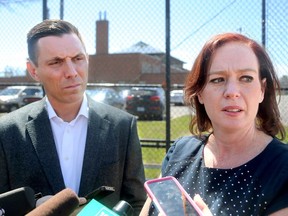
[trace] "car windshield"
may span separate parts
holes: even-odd
[[[0,95],[8,96],[9,95],[17,95],[21,89],[15,88],[5,88],[7,89],[3,89],[0,93]]]

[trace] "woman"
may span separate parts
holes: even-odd
[[[285,138],[285,131],[281,122],[276,97],[276,90],[279,90],[279,83],[272,62],[263,48],[256,42],[242,35],[233,33],[226,33],[215,36],[206,43],[196,59],[191,72],[187,78],[185,86],[185,101],[196,113],[190,124],[190,130],[193,136],[182,137],[175,142],[167,153],[162,165],[162,176],[175,176],[192,198],[197,195],[194,199],[201,208],[206,212],[210,210],[213,215],[274,215],[288,215],[288,146],[278,140]],[[147,201],[140,215],[145,215],[150,201]],[[153,205],[149,211],[149,215],[158,215]],[[199,194],[204,202],[199,201]],[[206,202],[209,209],[204,208]]]

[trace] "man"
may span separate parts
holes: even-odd
[[[27,62],[27,69],[32,77],[43,85],[46,95],[42,100],[26,106],[16,111],[6,115],[0,119],[0,194],[19,187],[30,186],[36,193],[41,192],[44,196],[53,195],[66,188],[72,188],[80,198],[102,185],[115,187],[115,192],[103,199],[103,203],[109,207],[113,207],[119,200],[124,200],[131,204],[138,216],[146,197],[143,185],[145,179],[139,140],[137,133],[136,121],[133,116],[110,106],[95,102],[86,96],[85,91],[88,78],[88,56],[80,34],[74,26],[68,22],[60,20],[45,20],[31,29],[27,36],[29,60]]]

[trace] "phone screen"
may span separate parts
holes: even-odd
[[[148,186],[150,190],[150,194],[152,199],[158,210],[162,209],[162,214],[163,212],[168,216],[197,216],[201,215],[196,211],[195,206],[191,203],[194,200],[188,198],[189,195],[185,192],[183,188],[179,187],[175,181],[171,178],[163,178],[163,179],[147,181],[146,187]],[[149,190],[148,193],[149,195]]]

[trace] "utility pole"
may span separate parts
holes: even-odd
[[[266,0],[262,0],[262,44],[264,48],[266,45]]]
[[[64,0],[60,0],[60,19],[63,20],[64,16]]]
[[[43,0],[42,8],[43,12],[42,11],[43,15],[43,20],[49,19],[48,18],[48,13],[47,0]]]

